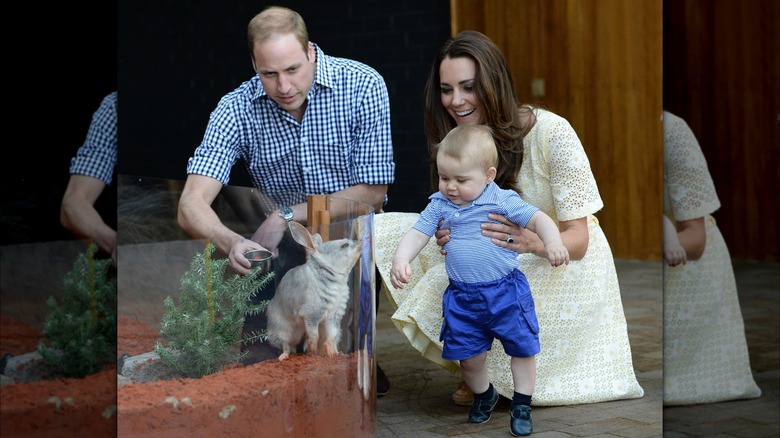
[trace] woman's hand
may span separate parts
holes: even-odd
[[[442,255],[446,255],[446,251],[443,246],[450,240],[450,229],[443,229],[439,228],[443,225],[443,220],[440,220],[438,225],[439,229],[435,232],[436,242],[440,248],[440,252]]]
[[[498,246],[510,249],[518,253],[532,253],[546,258],[545,246],[537,234],[508,220],[505,216],[491,213],[487,216],[493,220],[497,221],[500,223],[487,222],[481,223],[482,235],[491,238],[492,242]]]
[[[508,220],[505,216],[491,213],[487,216],[493,220],[499,221],[501,223],[485,222],[481,224],[482,231],[482,235],[491,238],[492,242],[498,246],[510,249],[518,253],[533,253],[545,258],[546,256],[544,245],[540,238],[534,233]],[[446,256],[446,251],[443,246],[450,240],[450,233],[449,229],[438,229],[435,234],[437,246],[440,246],[440,253]],[[513,238],[508,242],[510,236]],[[440,221],[439,226],[444,222]]]

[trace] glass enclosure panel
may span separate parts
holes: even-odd
[[[263,436],[371,436],[375,434],[376,402],[374,346],[376,283],[373,255],[373,207],[356,201],[332,197],[320,197],[328,212],[317,215],[324,223],[305,227],[298,242],[289,228],[278,244],[278,255],[271,260],[272,277],[248,300],[253,304],[267,306],[276,294],[292,297],[280,313],[298,311],[291,321],[270,326],[265,310],[245,315],[230,352],[245,357],[212,373],[198,378],[175,376],[179,393],[199,393],[200,404],[182,405],[174,422],[179,425],[185,416],[202,430],[230,427],[217,422],[212,426],[200,417],[217,411],[249,426],[263,428]],[[149,357],[159,366],[171,366],[154,354],[156,341],[166,346],[163,325],[170,324],[171,307],[164,304],[166,299],[181,311],[183,296],[193,293],[191,285],[197,259],[205,254],[207,242],[189,237],[177,223],[177,208],[184,182],[124,175],[119,177],[118,326],[120,355],[125,354],[122,372],[135,383],[119,387],[118,433],[155,435],[176,428],[175,424],[154,424],[154,430],[135,421],[141,410],[138,406],[146,396],[141,390],[145,377],[138,359]],[[262,240],[257,229],[268,215],[282,206],[307,201],[308,195],[299,193],[270,196],[248,187],[225,186],[211,205],[224,225],[248,239]],[[149,340],[148,352],[123,352],[123,334],[139,322],[159,336]],[[336,308],[333,318],[337,342],[328,346],[323,323],[319,323],[320,310],[337,301],[334,290],[348,294]],[[267,338],[269,329],[284,336],[285,330],[300,330],[300,339],[292,335],[293,349],[289,357],[280,359],[284,350]],[[306,309],[321,336],[316,351],[307,345],[300,314],[307,313]],[[218,392],[211,394],[195,386],[221,378],[225,379]],[[211,255],[212,261],[227,263],[226,255],[216,249]],[[239,277],[227,264],[223,279]],[[337,258],[350,249],[356,256],[351,260]],[[290,286],[281,286],[286,276],[298,279]],[[222,309],[213,313],[216,322],[229,311]],[[333,254],[324,248],[342,242]],[[160,380],[174,376],[169,371],[160,372]],[[206,413],[196,411],[201,404],[213,410]],[[248,383],[244,386],[240,373],[248,373]],[[241,338],[253,336],[256,341],[241,343]],[[254,276],[265,278],[263,272],[257,271]],[[200,336],[192,333],[193,342]]]

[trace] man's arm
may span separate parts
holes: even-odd
[[[357,185],[326,195],[330,197],[346,199],[364,203],[373,206],[376,214],[382,209],[388,186],[386,185],[357,184]],[[306,203],[302,203],[288,206],[294,211],[293,219],[297,222],[304,224],[308,224],[308,207]],[[350,212],[345,210],[350,206],[340,203],[331,204],[331,217],[339,217]],[[266,221],[278,222],[278,224],[284,225],[284,221],[279,216],[279,209],[269,213]]]
[[[285,220],[281,218],[278,209],[269,213],[267,217],[253,235],[251,240],[276,254],[276,248],[287,228]],[[364,203],[373,206],[377,213],[382,207],[387,189],[387,185],[377,185],[359,184],[327,195],[333,197],[347,199]],[[308,224],[308,207],[306,202],[289,206],[293,211],[293,220],[303,224]],[[350,213],[348,204],[340,203],[332,203],[330,210],[331,218],[337,218]]]
[[[374,207],[376,214],[382,209],[385,197],[388,187],[386,184],[377,184],[373,185],[367,184],[358,184],[333,193],[328,196],[349,199],[365,203]],[[331,211],[332,216],[337,216],[346,213],[336,210]]]
[[[354,146],[351,150],[351,161],[354,166],[350,173],[353,181],[362,182],[330,195],[364,202],[374,207],[376,213],[382,210],[386,197],[388,185],[394,181],[395,164],[393,160],[392,133],[390,118],[389,94],[383,78],[378,73],[376,82],[363,91],[356,117],[357,123],[361,128],[353,142]]]
[[[116,266],[116,245],[117,235],[115,230],[106,224],[93,205],[105,188],[105,183],[99,179],[79,174],[72,174],[61,202],[60,217],[61,224],[74,235],[79,238],[91,239],[105,252],[111,255],[114,266]]]
[[[229,257],[231,267],[237,272],[244,275],[251,273],[251,264],[242,254],[253,249],[263,249],[260,245],[247,239],[226,227],[221,221],[211,206],[213,201],[222,189],[222,183],[213,178],[195,174],[189,174],[181,195],[178,208],[178,224],[192,237],[198,239],[207,239],[214,243],[217,249]]]

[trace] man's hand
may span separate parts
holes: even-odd
[[[236,241],[230,248],[228,256],[231,268],[237,273],[241,275],[248,275],[252,273],[251,262],[243,255],[249,251],[265,249],[259,244],[251,240],[242,238]]]

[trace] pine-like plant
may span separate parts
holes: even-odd
[[[93,241],[88,246],[86,253],[78,255],[71,270],[64,276],[64,290],[61,307],[57,305],[56,299],[52,296],[47,299],[48,312],[44,324],[43,333],[44,339],[37,348],[45,363],[68,377],[80,378],[97,372],[116,360],[117,289],[115,271],[110,271],[112,259],[94,259],[98,248]]]
[[[241,336],[245,315],[253,315],[266,311],[267,299],[253,305],[251,298],[274,278],[273,272],[243,276],[236,274],[226,276],[225,271],[229,264],[229,259],[212,260],[215,245],[211,242],[207,242],[204,252],[194,256],[190,269],[182,276],[178,308],[169,295],[164,301],[166,311],[161,323],[161,336],[166,345],[158,342],[155,346],[155,351],[164,363],[186,377],[197,378],[217,372],[225,365],[243,360],[248,353],[240,351],[240,344],[265,340],[266,332],[254,332]]]

